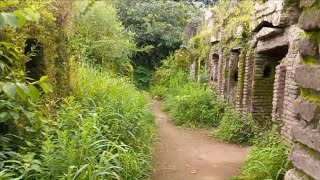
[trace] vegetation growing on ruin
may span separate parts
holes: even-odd
[[[254,145],[241,171],[241,175],[232,178],[232,180],[245,180],[268,179],[279,180],[283,179],[286,172],[287,171],[292,168],[292,165],[288,162],[287,158],[290,152],[289,148],[285,141],[278,135],[273,132],[270,132],[262,135],[259,139],[255,140]]]
[[[301,88],[300,87],[301,96],[302,96],[307,99],[314,102],[320,102],[320,96],[319,94],[315,94],[314,91],[313,93],[311,89]]]
[[[164,65],[155,72],[156,85],[150,89],[154,97],[159,97],[165,100],[164,109],[170,112],[173,122],[179,125],[184,125],[194,127],[205,127],[210,128],[215,127],[219,128],[213,134],[223,140],[235,143],[244,144],[250,144],[258,133],[258,124],[253,123],[252,119],[245,119],[233,109],[231,107],[227,102],[214,93],[212,89],[210,89],[206,83],[197,82],[193,79],[188,78],[187,72],[184,66],[179,66],[184,62],[179,60],[180,49],[178,52],[164,61]]]
[[[288,160],[289,148],[279,135],[274,135],[275,132],[270,132],[271,128],[270,124],[255,120],[249,116],[245,117],[234,109],[226,102],[218,96],[205,84],[200,82],[201,72],[206,71],[210,48],[207,50],[210,45],[208,37],[219,35],[220,27],[229,27],[222,30],[223,34],[219,44],[210,47],[218,49],[219,45],[226,47],[223,55],[227,56],[231,49],[240,46],[244,47],[241,51],[239,73],[244,73],[245,69],[246,56],[251,54],[250,48],[250,44],[245,45],[251,36],[250,18],[253,7],[254,1],[244,1],[229,11],[225,3],[221,1],[217,5],[213,7],[213,17],[216,17],[215,26],[212,30],[203,29],[188,42],[188,47],[177,51],[171,57],[166,59],[163,64],[155,73],[155,80],[151,91],[154,96],[165,101],[164,109],[169,111],[173,122],[179,125],[195,126],[216,128],[212,134],[219,139],[233,143],[253,145],[253,149],[250,153],[244,167],[242,168],[240,176],[233,179],[282,179],[286,171],[291,168]],[[189,64],[196,62],[196,79],[190,78],[188,68],[182,66],[179,62],[183,62],[182,58]],[[240,37],[235,37],[236,30],[240,25],[244,28]],[[239,79],[239,85],[238,90],[243,90],[244,79]],[[181,51],[185,52],[184,57],[177,56]]]
[[[217,129],[213,134],[214,136],[226,141],[239,144],[252,144],[254,139],[260,134],[257,134],[263,131],[263,130],[259,128],[259,125],[254,121],[252,117],[242,117],[244,116],[235,110],[230,108],[226,110]]]

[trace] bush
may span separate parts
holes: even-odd
[[[74,77],[76,77],[74,90],[75,96],[66,98],[58,111],[57,120],[48,129],[45,134],[45,139],[42,146],[42,156],[45,173],[45,179],[59,178],[94,179],[126,179],[131,180],[146,179],[151,168],[150,164],[154,134],[153,116],[148,108],[145,96],[137,91],[134,86],[118,78],[112,78],[107,73],[85,66],[79,68]]]
[[[154,98],[157,99],[161,100],[165,100],[168,94],[168,89],[164,86],[162,86],[158,85],[160,86],[155,86],[151,87],[150,91]]]
[[[252,144],[253,138],[254,140],[256,134],[259,130],[258,131],[258,126],[255,122],[251,117],[247,118],[244,118],[240,113],[233,109],[227,109],[223,116],[223,117],[218,128],[214,134],[219,138],[225,141],[241,144]]]
[[[268,179],[277,180],[282,180],[287,170],[291,169],[291,165],[288,160],[288,156],[290,151],[289,147],[285,144],[284,140],[278,135],[274,134],[273,132],[269,132],[254,142],[254,145],[246,161],[244,166],[241,171],[241,175],[232,179],[237,180],[264,180]]]
[[[167,109],[169,107],[173,120],[173,122],[179,125],[184,125],[182,124],[197,126],[214,127],[218,126],[226,104],[215,95],[211,89],[204,85],[197,83],[193,83],[191,82],[179,88],[180,89],[176,96],[169,98],[165,104],[170,104],[170,106],[167,105]]]
[[[145,90],[149,89],[150,87],[150,85],[153,79],[153,71],[146,68],[142,66],[139,66],[134,69],[134,83],[138,89]]]

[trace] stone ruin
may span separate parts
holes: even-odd
[[[245,115],[251,114],[257,121],[270,122],[277,124],[283,137],[291,143],[292,147],[289,159],[295,167],[286,173],[285,180],[320,179],[320,54],[319,48],[320,42],[320,0],[268,0],[261,4],[256,4],[254,8],[255,12],[252,16],[251,28],[253,35],[245,45],[228,49],[220,41],[222,34],[211,37],[211,52],[209,56],[209,84],[223,97],[233,104],[238,111]],[[234,35],[230,40],[235,40],[238,35]]]

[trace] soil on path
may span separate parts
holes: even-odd
[[[228,144],[208,137],[208,131],[202,130],[189,130],[173,125],[170,121],[168,115],[161,110],[161,103],[153,100],[152,105],[156,118],[157,125],[159,126],[159,133],[156,145],[156,155],[154,165],[154,171],[151,178],[153,180],[225,180],[237,174],[249,151],[249,147],[240,147],[236,145]]]

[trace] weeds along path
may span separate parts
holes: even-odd
[[[209,137],[208,136],[208,132],[203,130],[194,130],[190,131],[173,125],[170,121],[168,115],[161,110],[161,103],[153,100],[152,105],[156,118],[157,124],[159,127],[159,133],[156,145],[156,152],[154,166],[154,170],[152,176],[152,180],[225,180],[238,173],[239,169],[243,163],[249,151],[249,148],[220,142]]]

